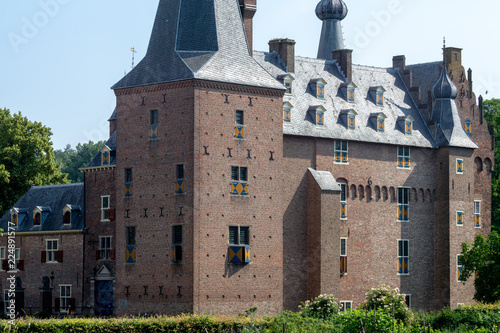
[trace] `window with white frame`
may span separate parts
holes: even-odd
[[[398,274],[401,275],[408,275],[409,273],[409,240],[398,240]]]
[[[408,222],[409,220],[409,191],[410,189],[406,187],[399,187],[398,190],[398,221],[403,222]]]
[[[11,297],[13,298],[15,297],[14,293],[13,293],[8,289],[4,289],[4,296],[3,300],[4,308],[3,307],[5,315],[8,311],[7,307],[9,306]]]
[[[102,236],[104,237],[100,237],[99,260],[100,259],[111,259],[111,236]]]
[[[61,313],[65,313],[69,312],[70,308],[71,298],[71,285],[60,285],[60,311]]]
[[[231,194],[239,196],[248,196],[248,168],[246,167],[235,166],[231,166]]]
[[[340,240],[340,274],[344,275],[347,274],[347,238],[342,237]]]
[[[335,140],[335,151],[334,149],[335,157],[335,163],[346,164],[348,163],[348,141],[342,140]]]
[[[406,146],[398,146],[398,157],[397,155],[398,161],[398,168],[410,168],[410,147]]]
[[[110,196],[108,195],[104,196],[101,196],[101,221],[110,221],[109,217],[110,203]]]
[[[50,263],[54,263],[57,262],[58,242],[58,240],[46,240],[46,262]]]
[[[474,227],[476,228],[480,228],[481,226],[481,201],[476,200],[475,202],[474,200]]]
[[[352,301],[340,301],[340,312],[348,311],[348,310],[352,309]]]

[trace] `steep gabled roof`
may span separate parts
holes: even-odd
[[[239,8],[238,1],[234,0],[160,0],[155,22],[146,56],[137,66],[122,79],[111,88],[119,89],[192,79],[198,79],[260,87],[284,90],[283,86],[264,70],[250,55]]]

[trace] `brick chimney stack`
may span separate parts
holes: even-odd
[[[294,40],[285,38],[286,39],[274,39],[269,41],[269,52],[276,52],[279,56],[284,62],[286,66],[288,73],[294,73],[295,58],[295,54],[294,47],[296,43]]]
[[[340,67],[346,78],[348,83],[352,82],[352,54],[353,50],[345,49],[341,49],[343,50],[337,50],[332,52],[333,60],[335,60]]]
[[[251,55],[253,55],[253,18],[255,14],[257,9],[256,0],[239,0],[241,14],[243,21],[249,49]]]

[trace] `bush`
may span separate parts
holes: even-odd
[[[340,315],[333,320],[335,326],[343,327],[343,332],[353,332],[351,333],[365,332],[390,333],[394,331],[397,332],[406,332],[403,323],[398,323],[398,321],[381,309],[368,311],[353,309],[341,313]]]
[[[378,286],[380,287],[370,289],[366,294],[366,301],[360,305],[360,309],[369,310],[380,310],[386,314],[393,314],[394,318],[407,324],[409,324],[412,316],[412,312],[408,308],[405,301],[405,294],[400,294],[398,288],[393,289],[385,285]]]
[[[340,305],[338,301],[334,298],[333,294],[328,295],[324,294],[325,295],[320,295],[311,301],[303,302],[299,308],[302,314],[306,317],[311,317],[321,319],[330,319],[338,314]]]

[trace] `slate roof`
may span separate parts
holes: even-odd
[[[19,218],[17,232],[40,231],[82,230],[84,227],[84,183],[77,183],[75,184],[52,185],[46,186],[35,186],[30,188],[12,208],[16,208],[20,211],[26,213],[23,219]],[[40,226],[33,226],[33,212],[37,206],[49,214]],[[63,225],[63,209],[67,205],[71,205],[74,210],[71,225]],[[7,231],[8,229],[8,224],[11,220],[10,210],[0,218],[0,227]]]
[[[355,103],[348,102],[341,89],[346,80],[337,63],[333,61],[296,57],[295,69],[292,95],[285,95],[284,102],[289,102],[293,107],[291,113],[291,123],[284,123],[283,134],[338,139],[423,147],[436,147],[434,139],[397,70],[353,65],[352,81],[357,86]],[[276,53],[255,52],[254,56],[258,62],[276,78],[286,74]],[[326,109],[325,116],[325,126],[317,126],[311,119],[309,110],[311,106],[321,105]],[[325,87],[325,99],[318,99],[311,92],[309,84],[311,80],[321,78],[327,83]],[[340,115],[351,109],[357,113],[355,130],[348,130]],[[383,106],[377,106],[369,90],[380,86],[385,89]],[[381,113],[386,116],[384,133],[377,132],[373,126],[373,116]],[[404,124],[401,120],[410,115],[414,120],[412,135],[405,135],[404,130]]]
[[[113,133],[105,144],[110,150],[110,165],[116,165],[116,131],[113,132]],[[100,150],[93,158],[90,163],[86,166],[86,168],[91,167],[95,167],[100,166],[102,165],[101,160],[102,162],[102,153]]]
[[[436,62],[423,63],[421,64],[407,65],[406,68],[408,70],[412,70],[413,74],[412,79],[412,83],[414,87],[421,87],[421,103],[425,105],[428,101],[428,91],[431,90],[438,80],[440,75],[440,69],[442,65],[442,61],[438,61]]]
[[[111,88],[119,89],[177,81],[195,78],[205,80],[238,84],[284,90],[284,87],[265,71],[250,55],[237,0],[160,0],[155,22],[153,28],[148,49],[145,57],[139,64],[122,79]]]
[[[310,168],[308,168],[309,172],[310,172],[317,183],[321,190],[322,191],[336,191],[340,192],[341,191],[341,187],[339,183],[337,183],[330,171],[318,171],[314,169]]]

